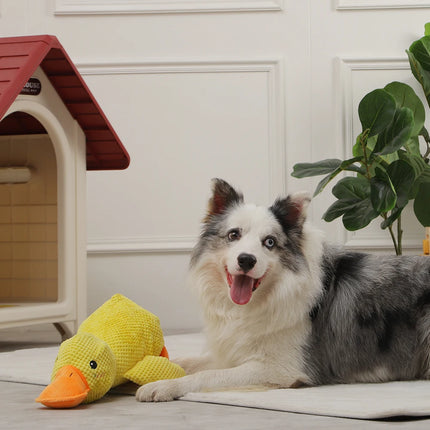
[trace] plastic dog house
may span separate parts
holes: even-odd
[[[86,170],[125,169],[129,163],[129,157],[120,140],[59,41],[53,36],[33,36],[27,37],[0,38],[0,328],[52,322],[63,334],[68,335],[67,326],[75,329],[86,316]]]

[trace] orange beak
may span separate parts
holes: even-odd
[[[68,365],[59,369],[50,385],[46,387],[35,401],[39,402],[48,407],[55,408],[69,408],[74,407],[82,403],[87,396],[90,389],[85,377],[80,370],[73,366]]]

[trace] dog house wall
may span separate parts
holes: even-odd
[[[71,323],[72,332],[86,316],[86,221],[85,212],[86,170],[125,169],[129,163],[129,157],[127,152],[77,70],[55,36],[29,36],[12,38],[0,38],[0,166],[6,167],[19,160],[7,155],[23,148],[28,152],[27,161],[32,172],[32,178],[25,187],[18,184],[0,185],[0,209],[5,209],[4,216],[0,218],[0,242],[2,230],[6,235],[3,240],[3,255],[0,248],[0,276],[6,279],[0,286],[4,290],[0,295],[0,328],[48,322],[59,323]],[[36,205],[44,208],[45,220],[35,229],[31,223],[24,223],[14,202],[19,194],[17,190],[21,187],[31,204],[31,188],[38,184],[45,188],[45,200]],[[24,262],[23,254],[15,251],[27,240],[30,229],[34,235],[38,232],[37,248],[45,240],[50,250],[50,259],[45,259],[40,266],[28,259]],[[17,267],[21,264],[30,275],[33,265],[34,273],[27,285],[12,291],[13,285],[18,285],[22,281],[23,273],[18,273]],[[41,83],[41,91],[23,93],[22,89],[31,77]],[[37,145],[53,163],[43,162],[44,158],[34,152]],[[31,291],[27,296],[23,293],[31,287],[31,283],[39,285],[39,292]],[[57,290],[52,292],[52,286],[42,286],[44,278],[47,283],[56,284]],[[27,238],[15,234],[20,230],[26,230]],[[22,132],[19,122],[23,115]],[[29,206],[25,200],[21,209]],[[54,242],[57,254],[51,250]],[[31,254],[29,246],[24,253]],[[51,218],[56,211],[56,220]]]
[[[45,262],[50,268],[51,275],[45,281],[52,283],[53,273],[57,272],[57,292],[52,292],[52,287],[46,290],[46,297],[37,297],[41,301],[32,305],[31,310],[15,306],[2,309],[1,316],[10,324],[26,323],[21,312],[31,315],[31,319],[46,322],[55,320],[80,321],[85,317],[86,309],[85,290],[86,278],[85,268],[86,248],[85,221],[85,200],[86,192],[85,177],[86,173],[85,136],[79,125],[73,118],[41,68],[38,68],[32,76],[41,82],[42,91],[38,96],[20,94],[6,113],[5,118],[16,112],[24,112],[37,119],[47,132],[47,135],[3,136],[2,139],[9,139],[10,143],[22,143],[24,139],[28,139],[28,145],[34,144],[37,139],[44,141],[45,147],[50,141],[55,152],[56,184],[47,187],[46,204],[47,214],[56,202],[56,236],[52,230],[52,222],[46,226],[48,250],[55,236],[57,244],[57,270],[52,268],[52,260]],[[35,292],[30,292],[26,298],[20,291],[12,292],[9,298],[1,297],[2,302],[31,302],[35,298]],[[30,190],[38,175],[53,178],[53,172],[38,173],[38,166],[31,166],[33,179],[22,188]],[[0,188],[22,187],[20,184],[13,185],[3,184]],[[42,163],[41,168],[50,167],[50,163]],[[55,187],[57,199],[51,195]],[[16,265],[17,261],[10,260],[12,265]],[[11,279],[11,286],[18,279]],[[32,197],[27,195],[31,202]],[[21,244],[23,239],[18,238]],[[51,158],[48,151],[47,157]],[[18,274],[18,278],[23,276]]]

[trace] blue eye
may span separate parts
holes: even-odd
[[[276,239],[274,237],[270,236],[267,236],[263,242],[263,245],[268,249],[270,250],[274,248],[276,244]]]

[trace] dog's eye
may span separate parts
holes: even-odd
[[[270,250],[276,245],[276,239],[274,237],[270,236],[267,236],[263,242],[263,245]]]
[[[240,239],[241,235],[240,236],[240,231],[237,229],[233,229],[229,231],[227,236],[229,241],[235,241]]]

